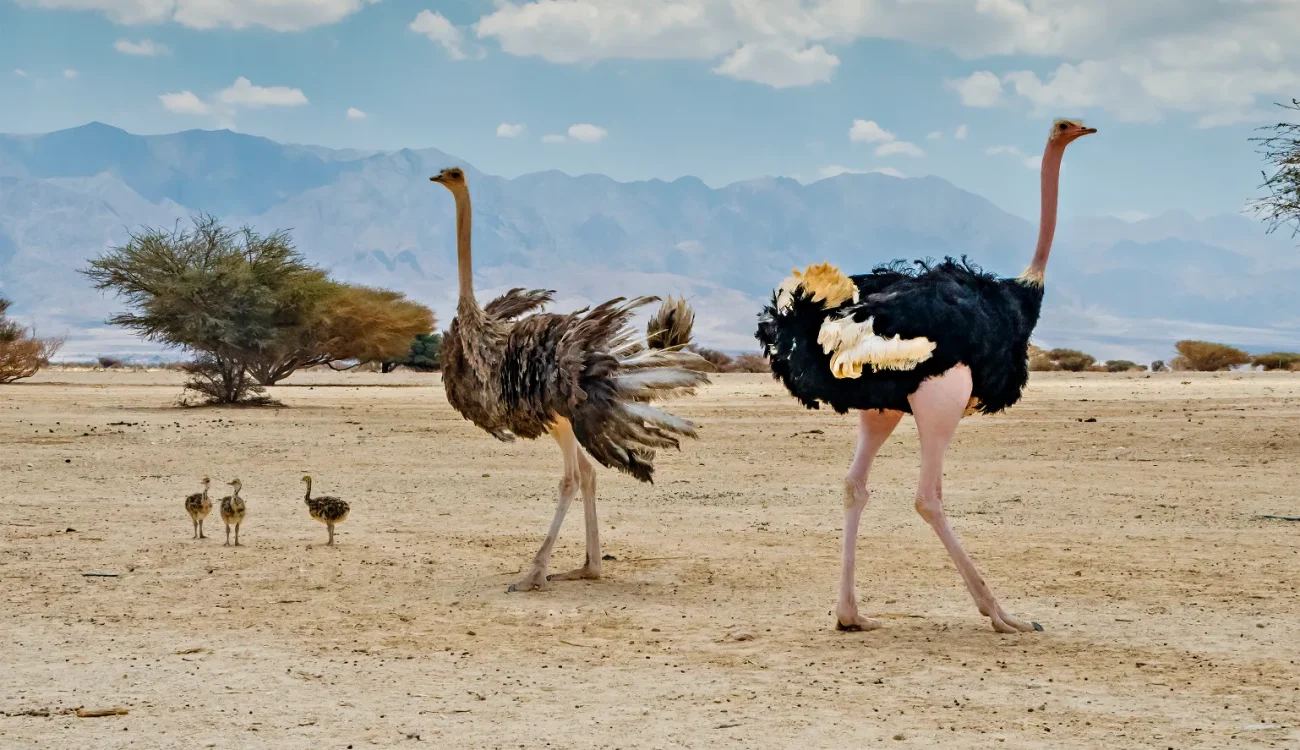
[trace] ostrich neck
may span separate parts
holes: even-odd
[[[311,500],[311,491],[312,485],[310,479],[306,483],[306,490],[305,499],[309,501]]]
[[[467,190],[455,191],[457,242],[457,254],[459,278],[459,290],[460,306],[468,305],[477,309],[477,304],[474,296],[471,251],[472,215],[470,195]]]
[[[1057,218],[1060,170],[1064,147],[1063,143],[1053,142],[1048,144],[1043,155],[1041,167],[1041,202],[1039,235],[1034,255],[1030,264],[1021,278],[1027,281],[1041,286],[1044,282],[1045,270],[1053,241]]]

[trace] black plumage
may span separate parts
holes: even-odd
[[[964,362],[972,371],[974,407],[987,414],[1002,411],[1017,401],[1028,379],[1027,353],[1030,337],[1039,317],[1043,295],[1042,285],[1022,278],[998,278],[965,261],[949,259],[937,264],[920,261],[910,265],[900,261],[877,267],[871,273],[848,277],[856,288],[859,301],[827,306],[826,300],[814,301],[808,288],[798,288],[787,311],[778,310],[778,292],[760,314],[757,337],[769,359],[774,377],[808,408],[817,409],[824,402],[840,414],[852,409],[884,409],[911,412],[908,398],[923,380]],[[818,341],[824,321],[848,317],[861,324],[871,318],[874,333],[882,338],[927,339],[935,345],[931,355],[912,369],[888,369],[866,366],[858,378],[836,377],[831,371],[831,356]]]

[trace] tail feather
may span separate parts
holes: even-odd
[[[650,349],[669,350],[683,349],[692,342],[694,312],[685,299],[668,297],[647,324],[646,344]]]
[[[666,302],[652,321],[645,341],[636,341],[634,332],[626,324],[633,309],[655,298],[641,298],[609,309],[606,323],[619,322],[621,329],[608,332],[604,339],[606,349],[589,357],[579,384],[586,397],[575,407],[572,419],[576,437],[590,455],[604,466],[615,468],[646,482],[653,482],[655,449],[679,448],[681,437],[696,437],[696,425],[649,403],[677,396],[693,394],[698,387],[708,384],[709,363],[697,354],[681,348],[689,343],[693,314],[683,300]],[[607,314],[602,305],[587,315]]]

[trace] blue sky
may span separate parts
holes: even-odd
[[[1293,39],[1300,17],[1297,0],[911,0],[277,0],[0,0],[0,133],[44,132],[100,120],[139,134],[225,127],[282,141],[368,149],[433,146],[464,158],[487,172],[511,176],[544,169],[604,173],[623,180],[693,174],[715,185],[767,174],[810,180],[842,170],[888,170],[908,176],[938,175],[1026,217],[1037,214],[1037,155],[1054,116],[1082,117],[1102,132],[1073,146],[1066,159],[1063,205],[1065,214],[1151,215],[1178,208],[1199,215],[1239,211],[1257,191],[1262,164],[1248,140],[1258,125],[1276,117],[1271,103],[1300,95],[1300,56]]]

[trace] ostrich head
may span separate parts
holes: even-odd
[[[464,171],[458,167],[444,168],[438,175],[429,178],[433,182],[438,183],[444,186],[454,194],[465,189],[466,184]]]
[[[210,479],[208,476],[204,476],[201,480],[201,484],[205,486],[205,489],[210,483]]]
[[[1097,132],[1096,128],[1085,127],[1080,120],[1058,119],[1053,122],[1049,137],[1049,143],[1058,143],[1062,146],[1066,145],[1080,137]]]
[[[309,484],[313,481],[310,475],[304,475],[301,481],[304,483]]]
[[[242,483],[240,479],[237,478],[227,483],[231,486],[237,491],[242,487]]]

